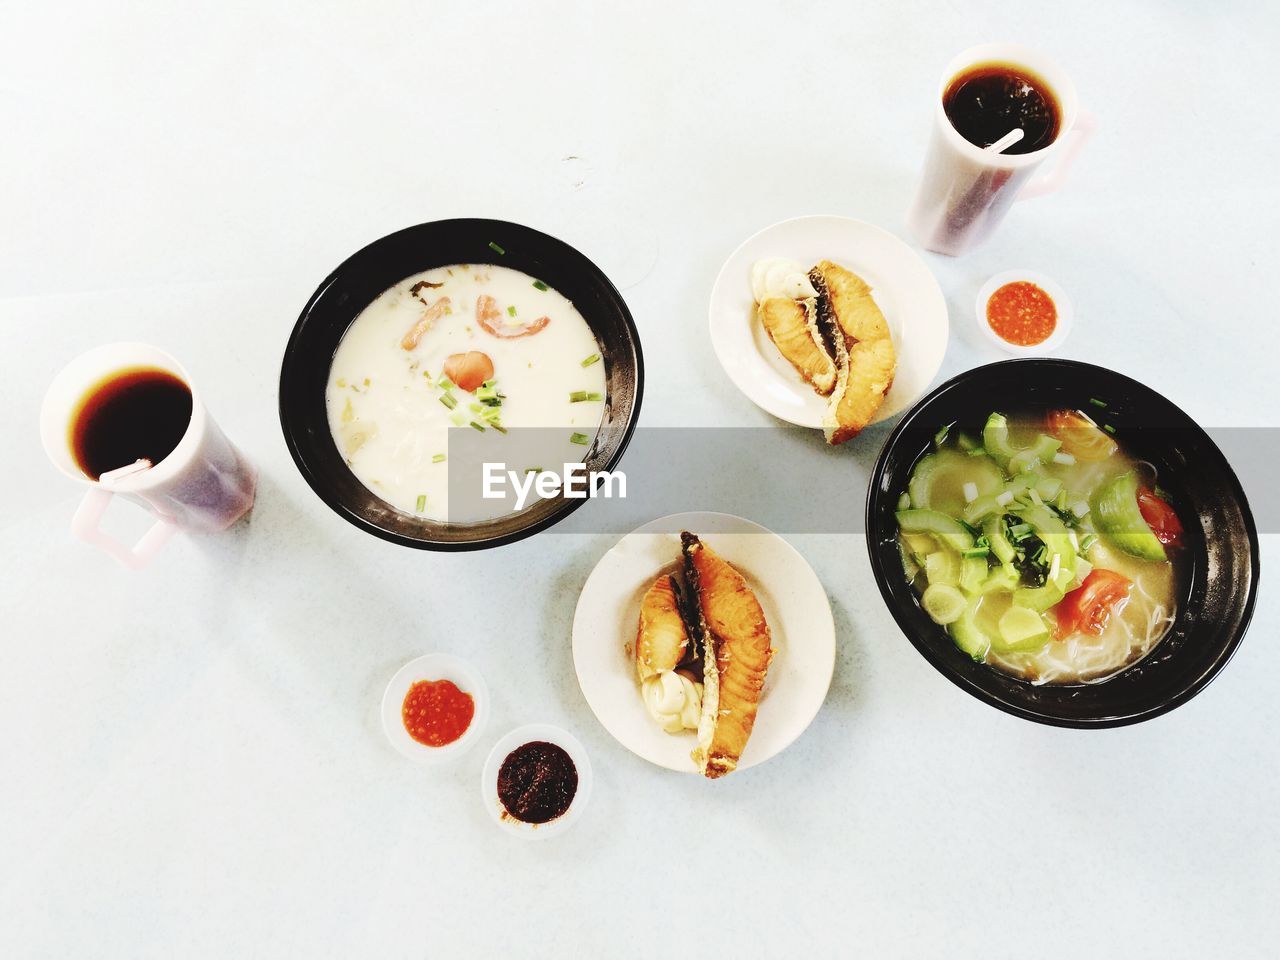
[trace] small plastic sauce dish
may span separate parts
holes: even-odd
[[[471,748],[479,738],[487,722],[490,702],[487,686],[479,672],[465,660],[449,654],[433,653],[413,659],[398,670],[387,685],[381,704],[382,725],[387,738],[395,750],[414,762],[430,764],[454,760]],[[435,681],[449,680],[462,692],[470,695],[474,704],[474,713],[466,729],[458,739],[441,746],[431,746],[414,739],[406,728],[403,716],[404,701],[412,686],[419,681]]]
[[[1071,303],[1064,290],[1053,280],[1041,274],[1025,270],[1009,270],[991,277],[979,290],[975,306],[977,324],[989,341],[1004,351],[1016,356],[1036,356],[1051,353],[1060,346],[1070,332],[1073,316]],[[1048,336],[1038,342],[1024,345],[1005,339],[993,327],[988,316],[988,306],[994,294],[1009,284],[1026,283],[1038,288],[1052,301],[1056,311],[1054,326]]]
[[[593,775],[589,758],[583,745],[568,731],[550,724],[536,723],[516,728],[498,740],[489,754],[484,766],[481,778],[481,791],[482,801],[500,828],[525,840],[546,839],[564,833],[580,818],[589,801],[593,784]],[[544,823],[528,823],[520,820],[509,813],[499,797],[498,782],[500,770],[510,754],[526,744],[540,742],[550,743],[563,749],[572,761],[577,773],[577,787],[568,808],[557,817]]]

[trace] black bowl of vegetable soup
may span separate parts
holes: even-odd
[[[631,437],[643,394],[643,359],[636,325],[619,292],[597,266],[570,245],[525,226],[496,220],[458,219],[415,225],[371,243],[341,264],[322,282],[303,309],[286,347],[280,378],[280,418],[288,447],[304,478],[321,499],[348,522],[391,542],[431,550],[476,550],[514,542],[552,525],[585,502],[562,489],[537,491],[531,480],[560,479],[577,463],[584,474],[614,471]],[[481,492],[485,463],[492,462],[507,498],[490,502]],[[516,488],[528,492],[516,508]]]
[[[942,385],[908,412],[888,440],[872,473],[866,517],[871,564],[885,601],[907,638],[937,670],[970,694],[1013,715],[1066,727],[1110,727],[1147,720],[1190,700],[1223,668],[1242,639],[1252,614],[1259,575],[1259,549],[1255,524],[1239,481],[1212,439],[1180,409],[1146,385],[1104,368],[1069,360],[1036,358],[1006,361],[973,369]]]

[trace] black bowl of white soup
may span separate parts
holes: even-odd
[[[480,549],[513,542],[552,525],[584,502],[590,492],[618,495],[617,482],[611,483],[638,416],[643,386],[642,353],[634,321],[619,293],[600,269],[573,247],[527,227],[496,220],[461,219],[419,224],[378,240],[351,256],[323,281],[301,313],[286,349],[280,378],[280,417],[289,450],[308,484],[332,509],[359,528],[402,545],[435,550]]]
[[[1190,700],[1223,668],[1242,639],[1252,614],[1259,574],[1257,531],[1242,489],[1225,457],[1204,430],[1154,389],[1104,368],[1068,360],[1028,359],[982,366],[952,379],[909,411],[888,441],[873,472],[867,511],[868,547],[882,594],[903,632],[933,666],[970,694],[1013,715],[1060,726],[1105,727],[1147,720]]]

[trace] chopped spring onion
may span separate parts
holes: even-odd
[[[446,390],[452,390],[454,386],[454,382],[446,376],[442,376],[437,382],[437,386]]]
[[[584,434],[577,432],[573,432],[570,438],[571,443],[585,446],[590,444],[590,437]]]
[[[451,415],[451,420],[454,425],[460,427],[466,425],[468,419],[467,414],[462,411],[456,411]]]
[[[438,463],[445,462],[447,458],[446,454],[442,453],[437,453],[432,456],[432,463]]]
[[[1013,499],[1013,492],[1009,490],[1005,490],[996,496],[996,502],[1001,506],[1007,506]]]
[[[967,559],[974,558],[985,558],[989,552],[988,546],[976,546],[962,551],[962,557]]]
[[[1107,403],[1097,398],[1090,398],[1089,402],[1093,405],[1101,409],[1107,409]]]
[[[1074,465],[1076,461],[1074,456],[1068,453],[1062,452],[1056,452],[1053,457],[1053,462],[1062,465]]]
[[[1019,523],[1010,527],[1009,532],[1010,536],[1018,540],[1023,539],[1032,532],[1032,526],[1027,523]]]
[[[1097,535],[1093,534],[1088,534],[1082,539],[1080,546],[1080,552],[1083,554],[1087,553],[1097,541]]]
[[[439,401],[449,409],[452,410],[457,406],[457,401],[450,393],[445,393],[439,397]]]
[[[963,493],[966,503],[973,503],[978,497],[978,488],[976,483],[972,482],[966,482],[963,486]]]
[[[534,474],[538,474],[544,471],[544,468],[538,466],[534,467],[529,467],[525,469],[524,473],[527,474],[533,473]]]
[[[415,510],[420,513],[424,511],[426,506],[427,498],[425,494],[419,494],[417,497]]]
[[[1072,513],[1081,518],[1088,514],[1090,510],[1090,506],[1087,500],[1080,500],[1069,507]]]
[[[962,616],[967,606],[968,602],[963,592],[956,587],[948,584],[935,584],[931,583],[922,594],[921,603],[927,614],[936,622],[943,625],[952,623]]]
[[[986,456],[987,452],[985,448],[981,447],[975,447],[967,451],[967,455],[976,457],[979,456]]]
[[[485,427],[481,424],[474,420],[472,420],[469,425],[475,429],[480,432],[485,432]]]
[[[601,358],[600,354],[596,353],[587,357],[580,363],[583,368],[589,367],[600,360]]]
[[[508,305],[507,309],[508,316],[515,317],[517,312],[515,305]]]
[[[533,280],[532,286],[541,291],[547,291],[548,287],[545,283],[540,280]]]
[[[942,446],[948,436],[950,425],[948,424],[938,430],[934,437],[934,443],[938,446]]]
[[[501,255],[505,255],[505,249],[494,241],[490,241],[487,246],[501,256]]]
[[[588,395],[587,391],[572,391],[569,395],[569,399],[571,403],[582,402],[587,400]]]
[[[1116,432],[1115,428],[1109,424],[1104,424],[1103,429],[1108,433],[1114,435]]]
[[[482,412],[485,408],[482,404],[473,402],[468,405],[471,411],[477,413]]]
[[[507,429],[497,422],[490,423],[490,427],[501,434],[507,434]]]

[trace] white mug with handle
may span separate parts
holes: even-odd
[[[185,370],[172,356],[154,347],[138,343],[114,343],[98,347],[76,357],[54,378],[43,401],[40,422],[42,441],[49,459],[65,474],[88,488],[72,520],[72,533],[135,570],[147,565],[177,530],[208,532],[226,529],[253,506],[256,483],[256,471],[214,423]],[[177,446],[158,463],[148,465],[147,460],[125,465],[94,478],[81,469],[72,447],[73,424],[88,396],[114,377],[139,369],[159,369],[180,378],[191,391],[191,418]],[[102,518],[115,495],[142,506],[157,518],[147,532],[133,545],[123,543],[99,529]]]
[[[1028,48],[1011,44],[984,44],[967,49],[952,60],[944,73],[935,102],[931,138],[918,190],[907,220],[914,237],[928,250],[956,257],[984,242],[994,231],[1015,201],[1055,192],[1064,184],[1072,165],[1096,127],[1093,115],[1081,108],[1072,81],[1056,63]],[[942,101],[950,83],[969,68],[991,63],[1022,67],[1045,82],[1060,107],[1059,131],[1053,142],[1036,151],[1021,154],[995,153],[969,142],[951,124]],[[1053,158],[1054,162],[1047,172],[1036,175],[1045,161]]]

